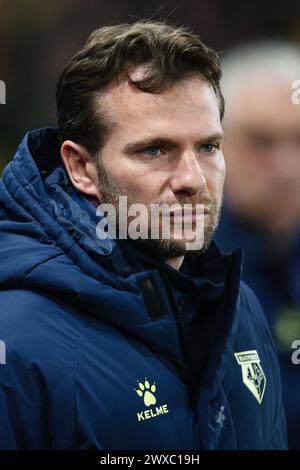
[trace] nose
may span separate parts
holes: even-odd
[[[183,152],[178,160],[170,181],[172,190],[174,194],[179,194],[188,196],[192,196],[198,194],[202,192],[206,186],[206,179],[202,169],[200,163],[193,152]]]

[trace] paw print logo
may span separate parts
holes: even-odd
[[[146,377],[144,383],[140,382],[138,382],[138,389],[134,389],[138,395],[138,396],[143,397],[144,401],[144,404],[148,407],[155,404],[156,403],[156,399],[154,395],[156,391],[156,386],[154,382],[150,387],[150,384]]]

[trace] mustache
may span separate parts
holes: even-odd
[[[182,201],[169,201],[171,200],[165,201],[160,201],[156,203],[159,207],[162,206],[166,205],[170,207],[174,205],[182,209],[180,210],[184,210],[185,206],[189,206],[192,210],[196,209],[196,206],[199,205],[205,206],[206,208],[210,210],[216,205],[216,201],[215,201],[210,198],[202,198],[201,200],[195,201],[188,200]]]

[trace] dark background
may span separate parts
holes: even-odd
[[[285,38],[300,43],[300,0],[273,1],[269,0],[240,1],[232,0],[168,0],[164,1],[126,0],[53,0],[49,1],[27,0],[0,0],[0,79],[6,82],[6,105],[0,105],[0,172],[5,163],[11,159],[24,133],[30,129],[56,124],[55,113],[55,86],[60,72],[67,60],[82,46],[90,32],[103,25],[131,21],[142,18],[151,18],[156,20],[167,19],[173,23],[187,25],[200,35],[201,39],[220,53],[225,52],[232,46],[249,40],[265,38]]]

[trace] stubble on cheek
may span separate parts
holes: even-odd
[[[100,158],[97,165],[99,183],[98,188],[100,199],[100,203],[110,204],[114,206],[116,213],[116,221],[118,226],[121,222],[129,225],[135,216],[128,217],[128,214],[119,213],[119,200],[120,196],[127,196],[127,208],[136,203],[140,204],[144,202],[133,197],[130,189],[130,195],[122,180],[120,184],[111,181]],[[158,238],[151,240],[151,204],[174,204],[174,201],[164,202],[154,202],[144,204],[147,208],[147,218],[141,218],[141,224],[147,224],[148,230],[148,238],[143,240],[135,240],[137,243],[142,244],[145,248],[154,249],[161,257],[180,256],[186,254],[185,245],[185,240],[175,239],[172,235],[172,227],[170,227],[170,235],[169,239],[162,239],[161,217],[159,223]],[[199,251],[199,253],[207,250],[211,242],[219,222],[220,215],[223,199],[222,195],[219,200],[216,198],[209,201],[210,214],[205,217],[204,234],[204,241],[203,246]]]

